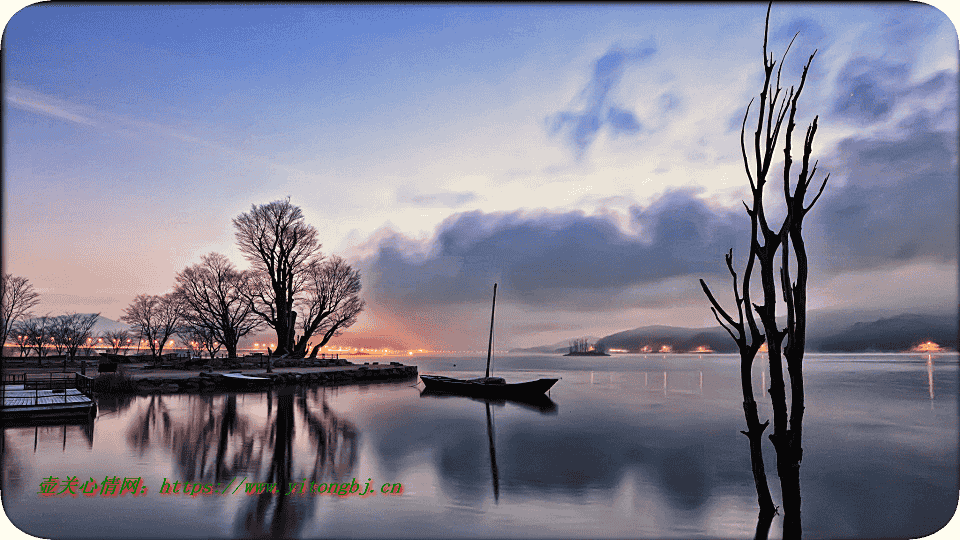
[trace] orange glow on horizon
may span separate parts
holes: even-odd
[[[937,344],[929,340],[913,347],[910,351],[917,352],[939,352],[943,351],[943,348]]]

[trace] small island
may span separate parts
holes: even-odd
[[[569,351],[563,356],[610,356],[606,351],[606,347],[602,342],[602,340],[591,345],[585,337],[571,341],[569,347]]]

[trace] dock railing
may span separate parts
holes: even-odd
[[[67,403],[67,388],[75,388],[82,394],[93,399],[94,378],[76,373],[72,375],[52,372],[45,377],[28,377],[28,373],[16,374],[4,374],[0,390],[0,403],[5,396],[7,386],[23,384],[23,390],[34,390],[34,404],[39,404],[39,390],[50,390],[54,393],[63,393],[63,402]]]
[[[76,373],[75,376],[75,386],[80,392],[88,397],[93,398],[94,388],[94,378],[89,376],[83,375]]]

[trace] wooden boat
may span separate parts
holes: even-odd
[[[227,388],[245,388],[265,386],[271,383],[272,379],[266,377],[252,376],[239,373],[222,373],[216,374],[200,373],[201,377],[213,378],[220,386]]]
[[[421,377],[427,390],[438,392],[449,393],[485,398],[510,400],[515,399],[521,401],[526,397],[544,395],[559,379],[541,379],[518,383],[506,383],[504,379],[497,377],[488,377],[465,380],[436,375],[422,375]]]
[[[490,362],[492,353],[495,307],[497,285],[495,282],[493,293],[493,302],[488,347],[486,373],[485,377],[465,380],[436,375],[420,375],[426,390],[485,398],[508,399],[521,399],[532,396],[544,395],[559,379],[542,379],[518,383],[508,383],[501,377],[490,377]]]

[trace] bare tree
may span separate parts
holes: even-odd
[[[190,323],[186,323],[180,327],[177,334],[180,338],[184,346],[189,352],[191,357],[199,357],[202,350],[202,345],[196,338],[195,333],[203,330],[191,326]]]
[[[294,348],[294,333],[296,313],[294,309],[297,294],[303,290],[308,278],[308,270],[313,262],[320,260],[321,254],[316,228],[306,223],[300,208],[291,204],[289,198],[262,205],[253,205],[250,211],[239,216],[233,220],[239,247],[259,275],[251,295],[254,311],[271,327],[277,331],[277,354],[293,353]]]
[[[237,357],[237,344],[241,338],[262,325],[264,321],[253,312],[254,306],[250,301],[252,276],[250,271],[238,271],[226,256],[216,253],[203,256],[201,263],[187,267],[176,276],[177,284],[175,293],[181,297],[186,304],[185,319],[191,326],[206,329],[216,341],[222,343],[230,358]]]
[[[39,302],[39,295],[26,278],[4,273],[0,282],[0,351],[5,344],[9,333],[14,324],[25,316],[29,310]]]
[[[104,332],[103,338],[107,344],[107,349],[113,354],[118,354],[121,349],[128,346],[131,339],[131,334],[126,330],[118,329],[116,330],[109,330]]]
[[[38,365],[42,365],[42,359],[47,353],[47,348],[50,344],[51,318],[47,315],[34,317],[24,320],[21,327],[31,348],[36,349]]]
[[[569,345],[569,353],[585,353],[590,350],[590,346],[589,341],[585,338],[578,338],[571,341]]]
[[[752,385],[752,368],[754,360],[766,337],[759,330],[753,311],[750,307],[750,288],[752,273],[756,259],[756,253],[751,249],[744,272],[742,283],[738,289],[737,274],[733,266],[732,248],[726,256],[727,267],[732,276],[737,318],[732,318],[716,299],[702,278],[700,282],[712,305],[711,309],[721,326],[731,335],[738,347],[740,356],[740,371],[744,413],[748,431],[741,431],[749,440],[751,465],[760,508],[760,520],[765,531],[777,510],[771,498],[762,455],[762,436],[770,421],[760,423],[757,406]],[[755,236],[757,229],[757,212],[749,212],[751,219],[751,228]],[[744,326],[745,313],[748,327]],[[755,196],[754,205],[758,204]]]
[[[88,314],[83,314],[71,313],[57,318],[59,322],[57,326],[60,330],[61,337],[66,343],[65,351],[69,357],[75,357],[79,348],[88,346],[88,341],[93,337],[92,330],[100,313]]]
[[[188,322],[181,329],[179,333],[181,337],[191,350],[196,352],[199,357],[201,351],[207,351],[209,358],[213,359],[222,346],[222,343],[207,328],[196,326]]]
[[[24,325],[24,321],[17,321],[11,331],[19,350],[21,359],[29,352],[30,347],[30,343],[27,331]],[[24,316],[29,318],[29,313]]]
[[[51,317],[48,321],[49,325],[48,331],[51,345],[56,352],[57,356],[63,355],[67,347],[68,339],[68,334],[67,323],[64,316]]]
[[[125,310],[120,320],[131,325],[143,338],[147,339],[153,358],[158,359],[171,336],[175,334],[183,321],[184,304],[181,298],[173,293],[162,295],[138,295],[132,303]]]
[[[333,256],[321,262],[315,262],[309,266],[305,297],[302,303],[304,314],[301,329],[302,334],[296,343],[295,350],[296,354],[303,354],[312,336],[318,335],[320,340],[314,347],[313,355],[333,337],[340,335],[343,330],[354,324],[365,303],[359,297],[361,286],[360,273],[338,256]]]
[[[784,508],[784,538],[799,537],[801,533],[799,469],[802,456],[801,440],[804,397],[802,366],[805,345],[806,299],[808,264],[802,233],[802,220],[822,194],[829,176],[825,176],[817,193],[806,206],[805,199],[818,165],[809,166],[818,117],[814,117],[806,132],[800,171],[795,183],[791,179],[793,134],[798,104],[815,51],[804,66],[799,85],[784,92],[780,85],[782,65],[790,46],[785,51],[774,82],[772,76],[776,63],[767,48],[771,4],[768,8],[763,45],[764,83],[760,93],[757,127],[754,133],[753,160],[748,157],[745,139],[749,105],[745,114],[741,131],[741,151],[752,194],[752,205],[746,206],[751,222],[751,244],[742,291],[738,293],[737,280],[732,264],[732,254],[727,255],[727,266],[733,277],[738,319],[734,320],[720,305],[702,280],[701,284],[709,299],[718,322],[731,334],[741,351],[741,371],[752,458],[754,454],[754,440],[759,438],[767,423],[761,425],[747,405],[753,401],[749,372],[753,359],[763,340],[767,343],[771,380],[770,393],[773,411],[774,431],[769,437],[775,447]],[[763,197],[784,120],[786,125],[782,187],[786,214],[776,231],[768,224]],[[763,304],[751,303],[749,282],[755,261],[759,263]],[[786,303],[786,327],[781,330],[777,322],[776,305],[779,296]],[[791,387],[789,421],[782,366],[785,356]],[[767,504],[758,479],[757,485],[762,517]],[[790,261],[796,261],[797,281],[791,282]],[[754,319],[751,306],[760,318],[764,330],[761,334]],[[744,328],[744,311],[751,331],[748,341]],[[757,462],[754,458],[754,477],[758,475]],[[763,473],[761,456],[759,473]]]

